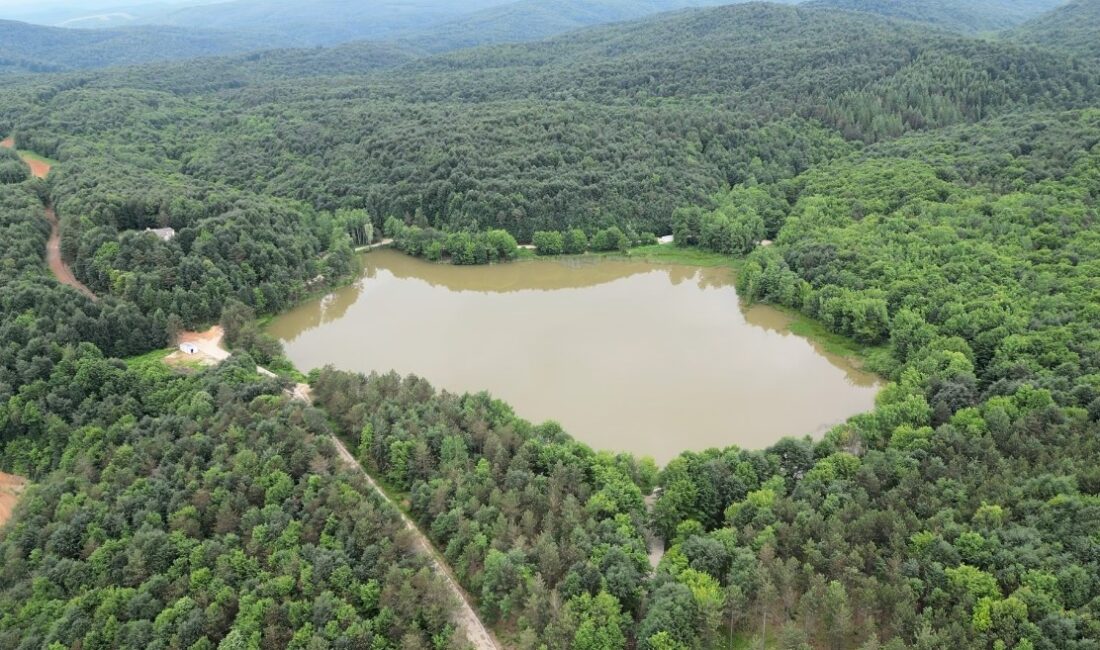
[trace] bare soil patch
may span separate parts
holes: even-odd
[[[77,289],[94,301],[98,297],[76,278],[71,269],[64,261],[61,254],[61,238],[59,222],[54,209],[48,206],[46,210],[46,217],[51,226],[51,233],[47,246],[47,263],[52,273],[59,282]]]
[[[22,154],[22,159],[30,168],[32,175],[38,178],[45,178],[51,170],[51,164],[39,158]],[[0,147],[12,149],[15,148],[15,142],[11,135],[0,141]]]
[[[10,518],[18,500],[27,485],[27,481],[25,478],[0,472],[0,527],[2,527]]]
[[[51,171],[51,165],[44,161],[24,156],[23,159],[26,164],[30,167],[31,174],[37,178],[45,179]]]
[[[193,370],[202,367],[217,365],[217,361],[202,353],[190,354],[178,350],[164,357],[163,362],[172,367],[187,370]]]
[[[191,357],[204,356],[216,362],[227,359],[231,354],[220,345],[224,336],[224,330],[219,326],[214,326],[204,332],[184,332],[179,335],[177,344],[190,343],[196,347],[198,352],[194,355],[186,355]]]

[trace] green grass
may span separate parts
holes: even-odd
[[[630,249],[625,254],[617,252],[599,254],[613,258],[625,258],[650,262],[687,265],[703,267],[736,267],[736,260],[729,256],[697,248],[684,247],[673,245],[662,245],[654,244]]]
[[[161,377],[171,374],[171,368],[165,363],[164,359],[175,351],[172,349],[159,349],[137,356],[124,359],[124,361],[128,367],[139,372],[143,375],[153,377]]]
[[[146,365],[150,365],[158,363],[162,363],[165,358],[175,351],[169,348],[150,351],[144,354],[124,359],[127,366],[134,368],[139,368]]]
[[[55,166],[59,164],[59,161],[42,156],[27,150],[18,150],[17,153],[24,159],[47,164],[51,166]]]

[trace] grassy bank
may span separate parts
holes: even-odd
[[[24,161],[41,163],[53,167],[60,163],[56,160],[45,157],[28,150],[18,150],[17,152]]]
[[[596,254],[612,258],[625,258],[656,263],[687,265],[711,268],[720,267],[736,268],[738,260],[729,256],[697,248],[691,248],[672,245],[653,244],[629,249],[625,254],[617,252]]]

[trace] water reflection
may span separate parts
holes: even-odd
[[[741,309],[729,270],[587,258],[536,261],[486,267],[458,267],[428,263],[391,251],[376,251],[364,257],[365,272],[358,282],[278,317],[269,331],[283,341],[292,360],[303,370],[328,364],[351,370],[414,372],[451,391],[487,390],[513,404],[520,415],[535,421],[557,418],[572,434],[598,448],[648,454],[663,462],[682,450],[736,444],[754,449],[766,446],[783,436],[816,433],[872,406],[876,379],[788,331],[791,316],[763,305]]]

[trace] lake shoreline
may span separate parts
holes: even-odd
[[[667,461],[684,449],[663,431],[689,431],[706,442],[688,448],[734,445],[762,449],[785,437],[818,436],[851,416],[870,409],[883,378],[860,370],[861,364],[794,330],[802,327],[798,315],[766,305],[742,305],[734,289],[734,269],[730,259],[712,267],[642,261],[637,257],[594,255],[537,258],[530,264],[461,266],[431,262],[388,249],[365,254],[359,280],[265,321],[265,330],[283,343],[290,364],[305,372],[328,365],[352,372],[415,374],[452,393],[488,391],[532,422],[556,419],[576,438],[595,449],[622,451]],[[638,406],[674,402],[693,415],[678,419],[675,407],[633,423]],[[588,376],[595,394],[575,393]],[[729,409],[743,400],[745,413],[731,417]],[[624,428],[632,431],[626,443],[608,437],[622,434]],[[597,409],[579,407],[589,397],[602,405]],[[778,399],[784,401],[765,415],[764,405]]]

